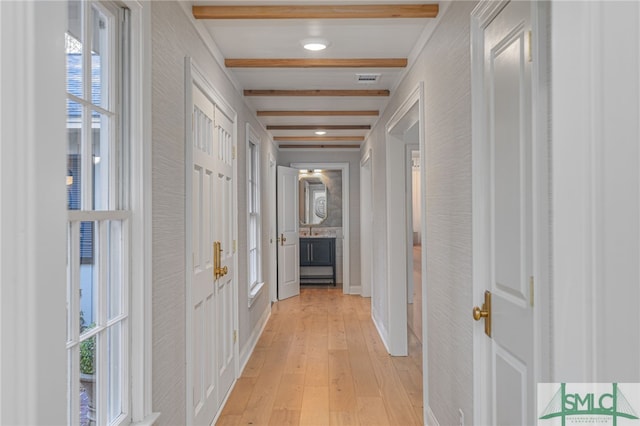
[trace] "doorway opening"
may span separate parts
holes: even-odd
[[[360,293],[360,288],[352,288],[350,277],[350,267],[349,176],[349,163],[293,163],[289,166],[300,170],[299,201],[299,211],[300,223],[299,234],[300,238],[309,240],[319,238],[335,239],[333,248],[330,247],[330,240],[327,247],[320,246],[313,252],[315,245],[301,246],[301,262],[306,265],[301,267],[301,283],[313,283],[325,286],[341,283],[343,294],[349,294]],[[311,253],[317,253],[320,260],[320,251],[326,249],[334,254],[333,265],[329,258],[322,259],[322,265],[315,266]],[[308,256],[304,262],[303,255],[308,253]]]
[[[407,209],[408,217],[408,236],[407,241],[408,245],[407,268],[408,272],[407,289],[407,319],[409,331],[413,333],[419,342],[422,342],[422,295],[422,256],[421,195],[420,172],[420,150],[409,144],[407,150],[408,173],[407,182],[407,192],[409,204]],[[417,135],[410,135],[410,139],[417,138]],[[412,129],[417,132],[416,124]]]

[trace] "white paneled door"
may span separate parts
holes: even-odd
[[[300,291],[299,270],[299,231],[298,176],[298,170],[278,165],[277,172],[277,208],[278,246],[278,299],[280,300],[299,295]]]
[[[192,414],[193,424],[210,425],[218,408],[234,379],[233,275],[233,255],[232,214],[233,202],[232,181],[233,171],[231,122],[197,86],[193,85],[192,171],[191,224],[192,257],[191,324],[191,353]]]
[[[483,92],[483,168],[477,167],[479,163],[474,159],[475,172],[482,173],[483,188],[478,192],[474,189],[475,202],[484,207],[473,212],[483,216],[482,230],[473,234],[482,241],[474,248],[484,250],[482,273],[475,276],[476,302],[481,309],[475,312],[474,319],[490,325],[490,330],[478,324],[475,328],[476,340],[485,351],[484,366],[486,383],[480,384],[488,423],[496,425],[535,424],[534,402],[535,388],[534,373],[533,295],[533,238],[532,147],[531,2],[511,1],[484,27]],[[484,301],[479,294],[486,291]]]
[[[234,349],[235,335],[233,317],[234,310],[233,287],[235,273],[234,269],[233,210],[233,138],[232,121],[216,106],[215,114],[214,156],[215,160],[214,209],[214,238],[218,243],[218,266],[221,270],[215,282],[216,293],[217,355],[217,372],[219,393],[218,406],[231,387],[234,379]]]

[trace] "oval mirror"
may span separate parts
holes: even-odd
[[[313,225],[322,223],[327,217],[328,204],[326,187],[319,177],[311,176],[301,176],[299,180],[300,202],[300,221],[302,225]]]

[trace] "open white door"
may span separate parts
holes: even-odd
[[[474,328],[474,352],[479,356],[474,360],[475,380],[474,398],[478,405],[474,421],[479,424],[506,425],[535,424],[534,402],[536,387],[534,377],[533,264],[532,119],[531,2],[514,1],[504,4],[487,3],[477,6],[483,15],[474,41],[480,47],[483,39],[483,58],[477,56],[474,71],[477,86],[473,94],[481,97],[473,118],[481,121],[480,135],[474,133],[474,208],[474,300],[478,307],[474,309],[474,319],[481,321]]]
[[[299,235],[298,174],[298,170],[278,165],[277,172],[277,202],[278,252],[278,299],[282,300],[300,294],[299,267]]]

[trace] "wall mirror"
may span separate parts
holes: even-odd
[[[320,224],[326,220],[328,213],[328,195],[326,186],[318,176],[306,176],[301,173],[299,181],[300,221],[302,225],[315,225]]]

